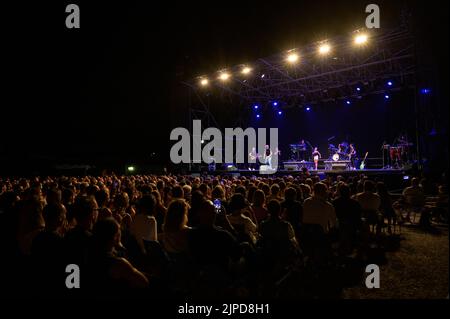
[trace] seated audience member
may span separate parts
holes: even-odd
[[[215,208],[212,202],[206,200],[199,206],[198,226],[192,229],[188,235],[189,250],[191,255],[200,266],[213,265],[218,267],[224,270],[228,269],[230,261],[235,260],[239,257],[239,252],[236,240],[229,232],[220,228],[215,226],[216,216]]]
[[[138,201],[137,206],[137,213],[134,217],[131,223],[130,227],[130,231],[131,235],[135,238],[143,252],[145,249],[143,241],[157,241],[157,222],[154,216],[154,212],[156,203],[155,197],[152,195],[145,195]]]
[[[228,215],[228,219],[237,233],[239,241],[248,241],[253,244],[256,242],[256,226],[251,219],[243,214],[243,210],[247,207],[246,204],[245,197],[241,194],[238,193],[233,195],[230,200],[229,205],[230,215]]]
[[[121,234],[120,225],[112,218],[107,218],[97,222],[94,227],[89,253],[88,264],[89,275],[88,275],[90,287],[96,289],[103,290],[107,292],[117,292],[122,288],[146,288],[149,283],[145,275],[133,266],[127,259],[123,258],[117,257],[116,252],[116,247],[121,247]]]
[[[383,215],[383,218],[387,219],[388,223],[388,231],[390,234],[392,230],[391,227],[393,220],[395,217],[395,212],[393,206],[393,202],[391,197],[386,186],[383,182],[378,182],[376,186],[377,188],[377,193],[380,197],[380,208]]]
[[[338,195],[336,199],[334,199],[332,203],[335,209],[337,219],[339,223],[340,243],[340,250],[345,253],[350,253],[357,238],[357,231],[360,230],[361,224],[361,208],[358,202],[351,198],[350,187],[342,182],[338,187]]]
[[[266,201],[264,192],[261,190],[256,190],[253,196],[253,200],[252,209],[256,219],[258,225],[264,220],[266,219],[268,215],[268,211],[265,207],[265,203]]]
[[[63,241],[64,226],[66,221],[66,208],[61,204],[50,204],[45,207],[43,211],[43,215],[45,222],[45,228],[37,234],[33,241],[31,249],[31,254],[36,266],[36,277],[38,286],[47,285],[52,288],[64,288],[65,268],[63,257],[64,248]]]
[[[183,199],[184,197],[184,192],[182,187],[178,185],[174,187],[173,187],[171,192],[172,194],[172,199]]]
[[[313,196],[305,200],[303,207],[303,224],[320,225],[322,228],[324,233],[328,233],[336,224],[336,217],[335,210],[332,204],[327,201],[328,197],[327,186],[320,182],[314,185],[313,192]]]
[[[191,228],[187,226],[188,218],[188,204],[183,200],[178,199],[173,201],[172,201],[168,208],[163,227],[163,233],[159,237],[163,248],[170,254],[188,253],[188,232]]]
[[[264,253],[270,256],[288,257],[292,251],[292,249],[298,246],[293,227],[288,221],[281,219],[281,204],[276,200],[272,200],[267,204],[269,215],[269,217],[265,220],[261,222],[260,229],[260,235],[261,237],[260,242],[263,249]]]
[[[422,187],[419,183],[419,179],[415,177],[411,179],[411,186],[405,188],[402,194],[408,206],[412,208],[420,208],[424,206],[425,202],[425,194]]]
[[[297,236],[298,234],[300,224],[302,220],[302,214],[303,210],[302,206],[300,202],[296,200],[297,196],[297,193],[295,189],[290,187],[285,190],[285,201],[281,202],[282,212],[282,217],[291,224]]]
[[[92,234],[92,229],[97,219],[97,213],[98,207],[96,202],[92,197],[83,196],[76,198],[73,208],[74,215],[77,225],[66,233],[64,240],[65,251],[68,263],[73,263],[81,266],[86,264],[87,252]]]
[[[358,193],[355,198],[361,206],[363,217],[366,217],[369,225],[374,225],[378,223],[378,210],[380,209],[381,201],[380,196],[375,193],[375,183],[369,180],[365,180],[363,186],[363,192]]]

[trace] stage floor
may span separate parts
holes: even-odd
[[[361,169],[353,170],[332,170],[319,169],[308,171],[312,175],[358,175],[362,174],[367,175],[406,175],[409,170],[403,169],[367,169],[359,170]],[[293,176],[302,174],[302,172],[298,170],[288,170],[284,169],[282,170],[278,170],[270,175],[266,170],[265,172],[245,170],[221,170],[211,171],[207,173],[210,175],[231,175],[252,176],[286,176],[291,175]]]

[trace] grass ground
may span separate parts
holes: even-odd
[[[443,299],[448,297],[449,291],[449,237],[448,228],[440,227],[431,232],[427,232],[413,226],[403,226],[400,237],[400,241],[398,249],[386,252],[386,263],[380,266],[380,289],[370,289],[366,288],[364,282],[359,285],[344,289],[342,297],[348,299]]]

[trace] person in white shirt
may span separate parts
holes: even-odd
[[[145,251],[144,245],[144,241],[157,241],[157,221],[153,215],[156,202],[153,195],[144,195],[139,201],[137,205],[138,212],[134,217],[131,223],[130,228],[131,234],[134,236],[142,250]]]
[[[359,193],[355,196],[355,198],[358,202],[360,205],[362,210],[365,211],[375,212],[379,210],[381,204],[381,200],[379,195],[375,193],[376,190],[374,182],[373,182],[369,180],[365,180],[363,188],[363,192]]]
[[[314,185],[313,196],[306,199],[303,205],[303,224],[312,224],[321,225],[325,233],[329,232],[331,228],[335,227],[336,223],[336,217],[335,210],[333,205],[327,201],[327,186],[323,183],[319,182]]]

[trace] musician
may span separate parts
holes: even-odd
[[[319,151],[318,152],[318,147],[315,147],[312,153],[313,161],[314,159],[315,170],[319,169],[318,168],[319,159],[321,158],[321,155]]]
[[[351,165],[352,169],[355,169],[355,164],[356,150],[354,144],[350,144],[349,146],[349,150],[348,157],[351,162]]]
[[[257,152],[256,151],[256,147],[252,147],[251,151],[248,155],[249,159],[249,170],[256,170],[257,168],[257,160],[259,156]]]
[[[264,161],[265,165],[268,165],[271,169],[272,156],[273,154],[269,146],[270,145],[265,145],[264,154]]]
[[[304,139],[302,139],[299,144],[299,158],[298,160],[302,161],[306,161],[306,153],[307,147],[305,142]]]

